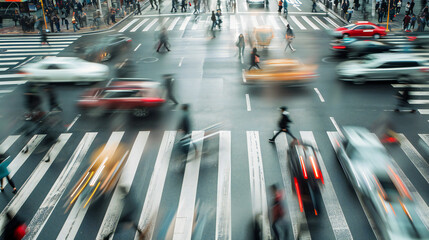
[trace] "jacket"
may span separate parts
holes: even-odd
[[[10,163],[11,162],[11,158],[5,154],[1,154],[0,160],[1,158],[2,162],[0,164],[0,179],[1,179],[9,175],[10,172],[9,171],[7,167]]]
[[[251,56],[251,65],[255,65],[256,64],[256,60],[255,62],[256,59],[256,56],[259,57],[259,55],[255,53],[252,53]]]
[[[285,111],[283,111],[281,118],[279,122],[279,126],[281,129],[285,129],[288,128],[289,123],[293,123],[292,122],[289,117],[289,112]]]

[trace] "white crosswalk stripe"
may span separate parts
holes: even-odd
[[[181,32],[182,31],[186,29],[186,27],[188,24],[191,18],[190,16],[189,16],[185,18],[180,27]]]
[[[180,19],[180,17],[176,17],[171,23],[168,28],[167,30],[170,31],[174,29],[174,27]]]
[[[292,19],[292,23],[293,22],[302,30],[306,30],[307,28],[300,22],[299,21],[295,16],[291,16],[290,18]]]
[[[132,25],[139,20],[137,19],[133,19],[131,22],[126,25],[121,29],[117,32],[124,32]]]
[[[47,230],[49,221],[63,204],[58,204],[81,168],[97,136],[97,132],[89,132],[75,142],[70,139],[78,137],[73,133],[64,133],[59,136],[59,141],[51,146],[49,154],[45,154],[42,160],[50,156],[50,162],[41,161],[22,186],[18,186],[18,192],[7,204],[0,215],[0,224],[5,224],[7,211],[17,212],[28,204],[40,204],[34,216],[27,216],[31,220],[28,225],[28,231],[25,239],[39,239]],[[150,131],[140,131],[131,141],[131,146],[125,167],[113,194],[108,197],[105,213],[99,216],[93,226],[99,226],[95,231],[97,235],[96,239],[103,239],[107,234],[116,230],[121,213],[126,206],[121,200],[120,188],[130,190],[135,183],[141,185],[138,170],[143,164],[148,169],[144,155],[149,149],[149,141],[155,140],[159,148],[153,168],[146,178],[150,183],[141,197],[144,201],[138,224],[139,229],[148,229],[148,239],[157,239],[155,223],[162,222],[160,210],[165,208],[163,199],[165,195],[164,186],[171,171],[176,156],[173,152],[176,138],[176,131],[166,131],[161,139],[150,137]],[[231,131],[218,131],[218,166],[214,181],[217,187],[212,189],[215,193],[214,203],[216,207],[215,221],[210,221],[216,224],[214,235],[206,238],[223,239],[232,239],[233,234],[231,214],[237,206],[231,204],[231,200],[234,171],[232,157],[234,142],[240,141],[247,142],[246,148],[239,150],[245,152],[236,154],[247,156],[247,160],[240,163],[245,168],[248,163],[250,183],[247,187],[251,197],[249,201],[253,215],[262,214],[262,229],[266,236],[271,235],[269,213],[270,200],[266,185],[274,179],[265,180],[265,176],[272,173],[263,168],[272,157],[263,144],[258,131],[246,131],[246,136],[232,140]],[[194,214],[197,210],[196,204],[200,189],[201,178],[206,177],[200,173],[200,165],[206,156],[189,151],[183,177],[179,185],[181,189],[177,200],[177,213],[172,219],[171,232],[173,239],[191,239],[194,226]],[[353,214],[346,215],[342,209],[330,177],[331,169],[327,168],[322,155],[333,157],[328,152],[332,151],[330,144],[317,158],[324,177],[325,186],[321,190],[323,202],[335,239],[353,239],[347,221],[354,218]],[[276,151],[283,185],[294,237],[298,235],[298,222],[304,229],[308,227],[305,215],[299,212],[298,202],[293,193],[290,170],[288,166],[288,152],[289,146],[286,135],[282,133],[276,140]],[[28,159],[39,159],[34,151],[46,136],[34,134],[28,142],[19,135],[9,135],[0,145],[1,151],[18,152],[9,166],[11,178],[19,171]],[[419,134],[421,140],[415,148],[410,140],[403,134],[398,134],[401,142],[400,149],[428,182],[429,167],[422,155],[418,152],[424,147],[429,148],[429,134]],[[56,239],[76,239],[87,226],[82,225],[88,209],[77,203],[72,208],[65,222],[58,223],[61,230]],[[41,203],[32,203],[28,200],[48,171],[59,170],[51,169],[51,165],[56,164],[71,147],[73,154],[67,156],[68,160],[60,170],[61,172]],[[413,194],[423,213],[427,214],[429,210],[425,201],[402,171],[396,166],[399,170],[398,174]],[[116,149],[122,141],[127,132],[112,132],[103,149]],[[312,131],[300,131],[302,141],[314,146],[326,148],[325,144],[318,144]],[[335,150],[336,132],[325,132]],[[193,131],[192,139],[202,139],[204,131]],[[198,153],[201,153],[206,139],[195,144]],[[303,239],[311,239],[310,232],[301,232]],[[372,228],[374,223],[367,213],[365,206],[361,203]],[[29,146],[27,153],[20,151],[21,145]]]
[[[311,17],[321,25],[321,26],[327,30],[331,29],[317,17],[315,16]]]
[[[320,30],[314,23],[309,20],[307,16],[302,16],[302,17],[307,23],[308,24],[314,29],[316,30]]]
[[[143,30],[143,32],[149,31],[149,29],[159,20],[157,19],[153,19],[152,22],[149,23]]]
[[[130,32],[136,32],[137,30],[138,29],[145,23],[150,19],[147,18],[145,19],[144,19],[132,29],[131,28]]]
[[[329,22],[336,28],[341,27],[339,25],[335,23],[332,19],[328,17],[324,17],[326,21],[327,20]]]

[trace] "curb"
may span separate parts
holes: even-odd
[[[349,24],[349,22],[348,22],[339,15],[332,10],[330,9],[328,9],[328,15],[330,15],[330,16],[335,18],[339,20],[345,24]],[[317,5],[318,5],[320,9],[324,9],[325,13],[326,11],[326,6],[322,3],[319,1],[318,0]]]
[[[110,31],[115,27],[130,17],[134,15],[137,10],[134,10],[133,12],[129,14],[113,25],[105,29],[97,30],[81,33],[74,32],[66,33],[53,33],[48,35],[51,36],[58,36],[77,35],[75,34],[82,35],[87,35],[92,34],[105,32]],[[40,34],[0,34],[0,37],[7,37],[26,36],[40,36]],[[143,10],[147,7],[149,6],[149,1],[145,1],[143,5],[141,10]]]

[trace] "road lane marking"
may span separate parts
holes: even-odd
[[[251,111],[251,107],[249,94],[245,94],[246,99],[247,111]]]
[[[429,96],[429,91],[409,91],[409,95],[414,96]],[[403,94],[403,91],[399,91],[400,94]]]
[[[319,97],[319,98],[321,102],[325,102],[325,101],[322,95],[318,89],[319,88],[314,88],[315,91]]]
[[[64,133],[59,136],[59,141],[54,144],[48,151],[46,155],[43,159],[49,157],[50,161],[49,162],[41,161],[39,163],[30,176],[23,185],[18,187],[18,191],[16,195],[12,198],[3,210],[0,215],[0,226],[4,226],[8,221],[6,214],[8,212],[12,214],[12,218],[17,213],[28,199],[31,194],[36,188],[39,183],[57,157],[59,153],[66,143],[72,134],[70,133]],[[0,231],[0,235],[3,231],[3,227]]]
[[[315,30],[320,30],[314,23],[309,20],[307,16],[302,16],[302,17],[307,23],[308,24]]]
[[[7,152],[7,151],[20,136],[21,135],[11,135],[9,136],[4,140],[0,146],[0,150],[2,153]]]
[[[88,211],[89,207],[82,207],[81,198],[77,198],[79,199],[74,204],[60,232],[57,237],[57,240],[71,239],[75,239],[79,229],[82,223],[87,211]],[[109,150],[115,151],[119,144],[125,132],[121,132],[113,132],[107,142],[101,154],[105,151],[111,151]]]
[[[332,227],[334,235],[337,240],[345,240],[347,239],[352,240],[353,238],[337,196],[336,194],[328,172],[321,155],[316,151],[317,158],[322,172],[325,187],[321,189],[322,196],[326,211]],[[313,134],[311,131],[302,131],[300,132],[303,142],[308,142],[318,150],[318,147]]]
[[[293,193],[291,179],[291,174],[289,166],[287,166],[288,158],[287,153],[287,149],[289,148],[287,139],[285,134],[279,134],[275,142],[283,183],[286,192],[285,197],[287,204],[289,212],[293,233],[294,239],[298,239],[298,229],[303,228],[300,234],[301,239],[306,239],[311,240],[310,232],[308,230],[308,226],[305,214],[300,212],[299,209],[298,201],[292,197]],[[275,135],[278,131],[273,131]],[[297,226],[299,222],[301,226]]]
[[[290,17],[295,24],[299,26],[298,27],[302,30],[306,30],[306,27],[302,25],[302,23],[298,21],[298,19],[294,16],[292,16]]]
[[[407,156],[416,168],[426,181],[428,184],[429,182],[429,165],[421,155],[405,136],[404,134],[398,134],[400,143],[400,146],[403,151]]]
[[[67,128],[66,131],[67,132],[70,130],[80,117],[81,115],[82,114],[78,114]]]
[[[139,20],[137,19],[133,19],[132,21],[127,24],[121,29],[117,32],[125,32],[126,30],[127,29],[133,24]]]
[[[216,231],[215,240],[232,240],[231,225],[231,131],[220,131],[219,136],[219,153],[217,195],[216,225]]]
[[[414,100],[408,100],[408,103],[411,104],[429,104],[429,100],[423,99],[416,99]]]
[[[149,31],[152,26],[160,19],[157,18],[155,19],[153,19],[152,22],[151,22],[141,31],[145,32]]]
[[[63,48],[51,48],[47,49],[10,49],[6,50],[6,53],[13,52],[34,52],[51,51],[61,51],[65,49]]]
[[[47,195],[39,208],[34,216],[29,223],[25,239],[37,239],[40,233],[43,229],[45,225],[58,203],[79,167],[95,137],[96,137],[97,133],[93,132],[87,132],[84,136],[77,147],[70,159],[66,165],[63,169]]]
[[[29,45],[21,46],[23,45],[17,46],[6,46],[4,47],[10,49],[17,48],[15,49],[30,48],[34,48],[47,49],[55,47],[62,47],[64,48],[70,46],[68,45],[42,45],[38,44],[36,45]]]
[[[11,85],[21,85],[26,83],[28,81],[24,80],[20,81],[16,80],[18,81],[2,81],[0,82],[0,86]],[[6,74],[4,75],[0,75],[0,78],[4,77],[5,78],[11,78],[20,77],[24,77],[20,74]],[[3,76],[7,76],[5,77]]]
[[[245,71],[246,70],[242,69],[242,78],[244,83],[247,83],[245,76]]]
[[[152,239],[155,227],[153,223],[156,222],[157,218],[163,190],[170,161],[174,144],[174,140],[176,135],[176,131],[165,131],[159,150],[149,184],[140,218],[138,223],[139,229],[144,229],[148,228],[147,235],[148,239]],[[139,240],[137,232],[134,239]]]
[[[180,17],[176,17],[171,23],[168,28],[167,30],[169,31],[173,30],[178,21],[179,21]]]
[[[341,138],[344,138],[344,136],[340,128],[334,118],[335,117],[330,117],[330,119],[335,128],[339,134]]]
[[[27,56],[31,55],[29,56],[38,55],[56,55],[60,53],[58,52],[37,52],[31,53],[25,52],[27,53],[19,53],[11,54],[13,53],[4,54],[0,54],[0,57],[7,56]]]
[[[138,49],[141,45],[141,43],[133,50],[135,51],[139,50]]]
[[[18,57],[16,58],[0,58],[0,62],[5,61],[10,61],[19,60],[23,60],[27,58],[28,57]]]
[[[18,68],[24,65],[35,58],[35,56],[32,57],[23,62],[17,66],[16,66],[12,69],[14,69]]]
[[[167,22],[168,22],[169,18],[170,17],[165,17],[167,18],[162,18],[161,23],[162,24],[159,24],[155,30],[155,31],[159,31],[162,27],[164,27]]]
[[[252,208],[253,212],[252,216],[254,217],[261,214],[262,218],[262,236],[266,236],[269,240],[271,237],[270,223],[268,217],[268,211],[266,190],[264,174],[259,137],[258,131],[247,131],[247,140],[248,154],[249,166],[250,182],[251,192]]]
[[[0,71],[5,71],[9,69],[10,68],[0,68]]]
[[[147,18],[145,19],[144,19],[139,23],[132,29],[131,28],[130,32],[135,32],[145,23],[150,19]]]
[[[181,59],[178,65],[179,68],[180,66],[181,68],[182,64],[184,57],[181,57]]]
[[[12,66],[17,64],[20,62],[1,62],[0,65],[5,66]]]
[[[429,109],[418,109],[418,110],[420,114],[425,114],[423,115],[429,114]]]
[[[134,143],[127,161],[114,192],[99,230],[96,239],[101,240],[110,233],[114,233],[122,213],[124,207],[123,194],[121,188],[125,188],[128,193],[133,181],[145,146],[149,135],[149,131],[140,131],[138,134]],[[112,239],[113,235],[109,238]]]
[[[355,191],[357,197],[367,219],[377,240],[381,240],[383,239],[378,229],[377,225],[372,216],[368,208],[365,204],[365,202],[363,196],[357,192]],[[332,146],[335,151],[339,150],[338,149],[336,142],[339,137],[339,136],[338,132],[328,131],[327,133],[330,140]]]
[[[333,20],[328,17],[324,17],[326,21],[330,22],[335,28],[339,28],[340,26],[333,21]]]
[[[189,146],[189,150],[184,174],[180,197],[174,227],[173,240],[191,240],[192,234],[194,213],[195,211],[196,195],[199,175],[201,158],[201,155],[203,143],[201,140],[201,143],[196,144],[196,149],[198,153],[191,151],[192,145]],[[200,139],[204,137],[204,131],[192,131],[192,142],[196,139]]]
[[[415,88],[429,88],[429,84],[391,84],[392,87],[397,88],[404,88],[408,86],[408,87]]]
[[[186,27],[188,24],[191,18],[191,16],[189,16],[185,18],[181,25],[179,30],[183,31],[184,29],[185,31]]]

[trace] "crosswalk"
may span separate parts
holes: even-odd
[[[408,84],[408,86],[412,88],[409,92],[411,98],[408,102],[413,108],[417,110],[420,114],[425,115],[429,115],[429,84]],[[391,84],[391,86],[401,93],[402,94],[401,88],[402,89],[407,88],[407,84]]]
[[[13,69],[16,69],[25,64],[29,62],[34,61],[40,58],[47,56],[54,56],[58,54],[67,47],[75,41],[81,37],[81,35],[73,35],[71,36],[48,36],[49,45],[42,45],[40,41],[40,37],[34,36],[10,37],[0,37],[0,73]]]
[[[147,190],[141,197],[141,206],[134,210],[139,214],[138,226],[143,229],[148,229],[148,239],[157,239],[160,229],[153,223],[162,221],[160,209],[172,208],[164,200],[166,192],[164,188],[168,180],[168,176],[175,173],[171,171],[177,157],[175,144],[179,136],[175,131],[167,131],[161,136],[152,136],[151,131],[139,131],[136,137],[127,138],[128,133],[121,131],[111,133],[106,143],[98,132],[74,133],[64,133],[59,136],[59,140],[44,153],[40,161],[22,184],[18,185],[18,193],[8,200],[0,215],[0,227],[5,225],[7,211],[19,215],[27,204],[36,209],[33,216],[25,216],[29,227],[26,239],[42,239],[43,233],[54,226],[47,224],[57,214],[65,211],[61,207],[66,205],[64,193],[74,185],[74,181],[88,164],[86,160],[97,146],[104,144],[114,149],[124,142],[130,147],[128,159],[118,184],[112,195],[103,200],[108,204],[105,213],[96,218],[91,215],[91,226],[97,226],[92,239],[101,239],[116,229],[121,213],[126,207],[122,201],[120,187],[132,188],[139,193],[142,185],[138,170],[142,166],[151,169],[143,159],[148,154],[149,146],[157,145],[160,141],[158,153],[154,162],[153,171],[147,175],[148,183]],[[220,131],[214,136],[204,140],[204,131],[193,131],[192,138],[197,141],[196,148],[199,153],[204,152],[203,146],[213,141],[218,143],[211,154],[218,155],[217,177],[210,182],[217,182],[216,198],[213,203],[215,210],[215,233],[210,239],[231,239],[233,226],[231,218],[232,210],[231,197],[235,174],[242,174],[246,172],[234,173],[232,162],[241,160],[232,159],[232,143],[242,139],[235,139],[230,131]],[[262,230],[267,236],[271,235],[269,212],[270,197],[265,176],[273,173],[265,170],[264,165],[271,160],[264,145],[268,145],[266,139],[260,138],[260,131],[246,131],[245,137],[247,160],[240,163],[240,169],[249,168],[249,187],[252,215],[262,214]],[[300,131],[301,139],[315,146],[326,147],[322,140],[331,139],[332,149],[320,149],[321,153],[318,157],[325,184],[321,192],[324,205],[335,239],[351,239],[360,237],[352,234],[347,221],[356,217],[349,212],[344,212],[331,178],[332,170],[328,167],[330,154],[335,147],[334,137],[336,132],[326,132],[324,137],[311,131]],[[173,218],[172,239],[191,239],[193,228],[200,179],[207,176],[199,175],[202,163],[203,165],[208,155],[189,153],[181,181],[181,187],[177,200],[177,212]],[[17,135],[8,136],[0,145],[0,149],[8,151],[13,159],[9,167],[11,177],[20,176],[26,172],[24,166],[36,159],[46,135],[40,134],[29,137]],[[281,133],[276,142],[276,152],[281,173],[294,236],[298,235],[298,221],[301,225],[307,225],[305,218],[300,212],[292,193],[290,171],[287,166],[288,142],[285,135]],[[410,160],[424,179],[429,182],[429,168],[423,156],[427,156],[423,149],[429,149],[429,134],[418,134],[420,141],[414,146],[405,134],[400,134],[401,148],[403,155]],[[61,221],[55,220],[58,230],[57,239],[72,239],[79,238],[80,230],[85,228],[83,223],[91,210],[76,203]],[[33,191],[45,182],[47,173],[61,171],[47,194],[38,202],[31,199]],[[417,202],[426,216],[429,214],[429,208],[408,177],[404,172],[400,171],[401,176],[409,189],[416,195]],[[64,167],[59,168],[59,159],[66,159]],[[302,238],[311,239],[309,233],[303,232]],[[397,159],[394,155],[397,166],[404,159]],[[28,146],[28,152],[22,151]],[[247,186],[240,186],[241,190]]]
[[[321,14],[303,15],[292,15],[287,20],[283,17],[278,15],[268,14],[255,15],[247,14],[230,14],[222,16],[222,29],[234,30],[243,29],[241,30],[253,29],[254,27],[267,26],[271,26],[274,30],[285,29],[288,24],[290,24],[292,29],[299,31],[318,31],[334,29],[343,24]],[[200,21],[194,21],[194,16],[186,14],[175,15],[171,15],[158,18],[154,16],[135,16],[133,20],[126,24],[117,31],[120,32],[141,32],[158,31],[163,27],[165,27],[167,31],[180,30],[178,31],[193,30],[206,30],[211,24],[210,16],[206,15],[200,16]]]

